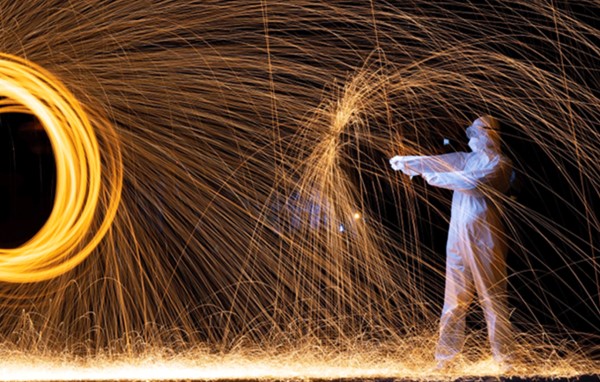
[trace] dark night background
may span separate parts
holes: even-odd
[[[52,151],[48,137],[43,128],[35,118],[25,114],[0,114],[0,248],[11,248],[18,247],[34,235],[44,223],[48,217],[52,207],[55,182],[55,171]]]

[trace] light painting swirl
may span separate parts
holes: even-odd
[[[0,280],[7,282],[34,282],[50,279],[73,268],[83,261],[104,237],[116,213],[120,197],[122,173],[118,164],[120,157],[117,143],[111,148],[109,162],[113,170],[109,184],[110,204],[99,206],[100,197],[103,193],[102,162],[98,141],[95,135],[94,127],[79,102],[56,78],[39,66],[12,55],[0,54],[0,113],[24,113],[36,115],[50,138],[55,158],[57,176],[54,205],[50,216],[42,228],[27,242],[16,248],[0,249]],[[96,222],[99,209],[105,209],[100,223]],[[105,131],[110,129],[108,122],[103,122]]]

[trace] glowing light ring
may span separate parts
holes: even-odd
[[[101,157],[94,127],[110,135],[111,126],[105,121],[95,117],[93,126],[84,110],[75,97],[53,76],[42,68],[26,60],[10,55],[0,53],[0,113],[19,112],[30,113],[36,116],[43,126],[51,142],[56,165],[56,185],[53,209],[46,223],[29,241],[15,249],[0,249],[0,280],[7,282],[34,282],[50,279],[70,270],[82,262],[97,246],[108,230],[116,214],[120,198],[122,183],[122,173],[118,143],[109,145],[107,159]],[[108,179],[103,179],[103,166],[109,171]],[[108,183],[108,191],[103,187]]]

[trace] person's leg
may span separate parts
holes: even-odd
[[[469,262],[473,273],[473,277],[479,300],[485,316],[492,353],[495,360],[501,363],[509,361],[511,357],[511,348],[513,340],[513,330],[509,319],[510,313],[507,300],[507,276],[505,251],[502,245],[484,245],[485,241],[479,241],[477,253]]]
[[[466,313],[474,295],[473,282],[470,268],[464,261],[460,252],[462,245],[460,241],[449,238],[447,249],[445,292],[444,305],[440,319],[439,334],[439,338],[435,354],[436,360],[440,363],[445,363],[449,362],[457,356],[462,350],[464,344],[465,332]]]

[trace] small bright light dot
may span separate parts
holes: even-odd
[[[359,212],[355,212],[353,215],[354,220],[357,220],[361,218],[361,214]]]

